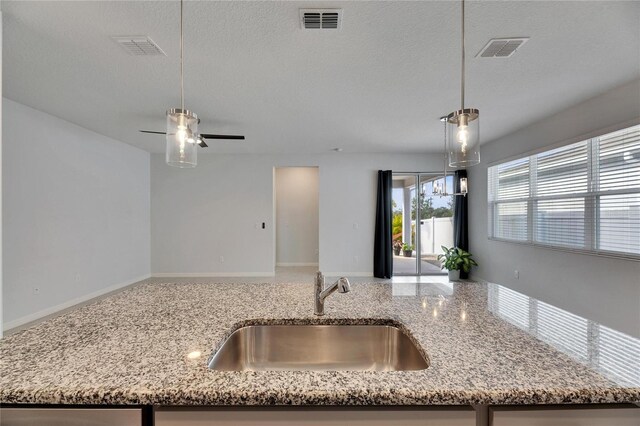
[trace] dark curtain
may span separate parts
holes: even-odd
[[[468,251],[469,247],[468,232],[468,200],[467,196],[459,195],[455,195],[454,216],[454,246],[462,249]],[[454,176],[454,192],[460,192],[460,178],[466,178],[467,174],[466,170],[456,170]],[[460,271],[460,278],[468,278],[468,274],[463,271]]]
[[[378,170],[377,198],[374,249],[374,276],[380,278],[391,278],[393,274],[392,243],[392,170]]]

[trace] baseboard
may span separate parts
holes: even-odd
[[[276,266],[281,267],[296,267],[315,266],[319,266],[318,262],[298,263],[294,263],[285,262],[281,263],[276,263]]]
[[[16,319],[8,322],[4,323],[3,332],[11,331],[10,330],[55,314],[68,309],[108,294],[132,285],[151,277],[152,275],[148,274],[143,276],[107,287],[75,298],[65,302]]]
[[[152,277],[163,278],[177,278],[184,277],[188,278],[197,277],[271,277],[275,276],[275,272],[271,271],[269,272],[213,272],[191,273],[152,273]]]
[[[371,272],[333,272],[329,271],[331,272],[323,272],[323,275],[331,277],[337,276],[354,277],[373,277],[373,273]]]

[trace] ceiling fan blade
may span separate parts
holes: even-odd
[[[205,148],[209,146],[203,141],[205,140],[200,140],[200,142],[198,144],[200,147]]]
[[[200,137],[207,139],[217,139],[240,140],[245,140],[245,136],[231,135],[227,135],[205,134],[199,134]],[[142,133],[166,135],[166,132],[162,132],[143,130],[138,131]],[[198,144],[202,147],[208,147],[208,145],[202,141]]]
[[[207,134],[201,133],[200,136],[206,139],[219,139],[240,140],[244,140],[245,138],[244,136],[230,135],[225,135]]]

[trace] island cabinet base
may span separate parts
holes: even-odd
[[[157,408],[155,412],[155,426],[276,426],[304,426],[308,425],[319,426],[387,426],[391,425],[414,426],[476,426],[476,414],[472,407],[435,408],[389,408],[379,407],[375,408],[307,407],[284,407],[280,408],[253,409],[215,408],[190,409],[186,408]]]
[[[142,408],[80,408],[36,407],[14,408],[0,407],[0,426],[68,426],[72,425],[95,426],[142,426],[149,417],[145,416]]]
[[[640,426],[640,407],[633,404],[585,405],[499,406],[395,406],[391,407],[373,406],[331,407],[297,406],[247,407],[234,406],[218,407],[163,407],[159,406],[121,407],[89,406],[0,406],[0,426],[65,426],[72,425],[95,426],[291,426],[411,426],[415,425],[426,426]]]
[[[594,408],[587,406],[551,406],[529,407],[489,407],[489,425],[494,426],[640,426],[640,408],[629,404],[611,408],[605,406]]]

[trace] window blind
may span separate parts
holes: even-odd
[[[592,252],[619,254],[640,258],[640,124],[632,127],[490,167],[488,176],[489,236],[493,238]]]
[[[597,163],[598,175],[597,188],[598,192],[596,217],[598,218],[597,246],[598,250],[629,253],[640,255],[640,125],[598,137],[597,140]]]
[[[494,234],[510,240],[524,241],[528,239],[527,201],[530,194],[530,175],[529,158],[524,158],[489,168],[488,172],[489,178],[488,193],[489,203],[493,208],[493,215],[489,215],[490,220],[489,229],[493,229]]]

